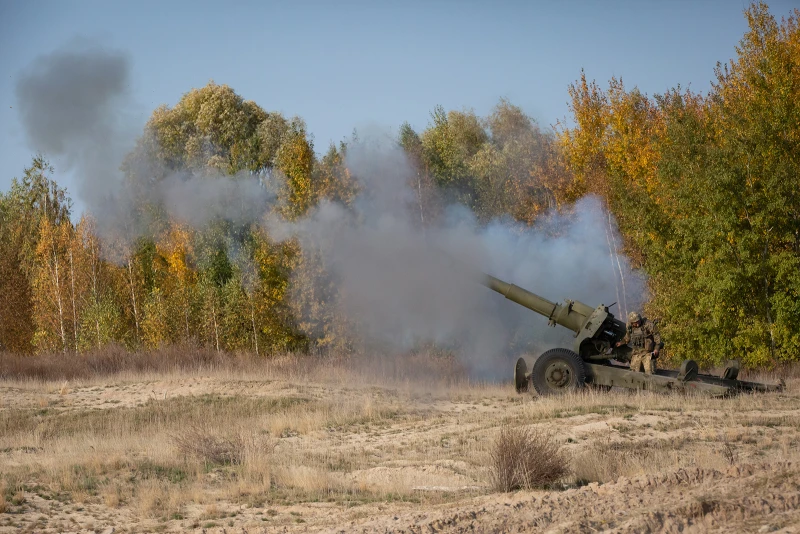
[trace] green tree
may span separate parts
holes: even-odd
[[[314,164],[313,173],[313,198],[315,203],[323,199],[342,204],[348,206],[359,192],[359,188],[357,183],[350,173],[345,164],[347,146],[343,141],[338,148],[332,143],[327,152]]]
[[[797,187],[800,163],[797,147],[800,140],[800,52],[797,13],[779,25],[764,2],[752,5],[746,12],[749,29],[737,48],[738,58],[717,68],[717,82],[699,118],[677,122],[671,133],[690,156],[678,153],[679,147],[665,146],[664,151],[672,166],[663,165],[664,185],[690,179],[692,188],[678,188],[678,229],[683,240],[681,247],[694,253],[694,276],[689,286],[699,298],[692,315],[688,309],[682,318],[695,320],[700,340],[686,336],[692,345],[700,345],[718,362],[731,353],[743,355],[750,364],[761,365],[798,358],[796,349],[800,344],[800,277],[797,273],[800,266],[800,192]],[[686,145],[693,135],[699,142],[696,149]]]
[[[99,349],[105,345],[114,342],[125,343],[126,326],[119,301],[125,297],[125,287],[121,284],[118,276],[121,269],[106,262],[103,258],[103,244],[96,232],[96,223],[90,216],[83,216],[77,226],[71,248],[73,253],[75,270],[78,274],[78,317],[79,329],[78,344],[80,350],[95,348]]]
[[[193,90],[185,94],[174,108],[162,106],[155,110],[146,127],[145,135],[139,145],[160,162],[167,171],[186,169],[201,170],[207,168],[214,168],[230,174],[246,169],[256,171],[268,166],[270,161],[262,159],[269,153],[263,150],[259,130],[260,125],[269,118],[269,114],[251,101],[246,101],[229,87],[212,82],[202,88]]]
[[[469,160],[477,153],[489,138],[476,114],[472,111],[454,111],[446,112],[441,106],[437,106],[431,114],[433,123],[422,133],[421,138],[425,165],[430,171],[437,185],[453,191],[459,200],[472,207],[474,200],[474,185],[468,165]]]
[[[35,156],[21,180],[13,179],[9,193],[0,194],[0,293],[3,303],[0,307],[0,347],[19,352],[31,352],[34,347],[33,343],[36,321],[34,315],[34,299],[32,283],[34,275],[42,221],[47,220],[51,226],[59,226],[70,218],[71,201],[65,189],[61,188],[50,176],[55,171],[43,156]]]
[[[575,194],[594,192],[604,196],[617,217],[629,251],[649,275],[653,298],[648,310],[660,319],[673,359],[692,358],[717,365],[729,357],[741,357],[752,367],[796,359],[800,334],[799,221],[800,205],[797,185],[800,106],[799,93],[800,52],[797,13],[779,24],[762,2],[746,10],[749,29],[737,49],[738,56],[728,64],[717,66],[717,82],[707,97],[676,89],[651,99],[613,79],[606,93],[584,78],[570,88],[576,127],[560,131],[560,138],[576,180]]]

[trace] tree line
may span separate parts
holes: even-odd
[[[645,313],[659,320],[672,359],[692,358],[710,365],[738,356],[753,367],[800,359],[800,34],[795,16],[778,22],[762,2],[745,11],[749,27],[730,63],[716,66],[716,80],[706,95],[678,88],[650,97],[614,78],[604,87],[582,75],[568,90],[572,119],[543,130],[518,107],[503,99],[486,118],[467,110],[433,109],[429,125],[419,133],[406,123],[399,128],[396,141],[411,163],[409,184],[420,231],[437,222],[450,202],[467,205],[482,223],[504,217],[532,226],[553,210],[565,210],[584,195],[598,195],[618,222],[627,255],[647,274],[651,296]],[[212,181],[223,175],[281,179],[275,192],[280,217],[297,221],[324,200],[350,205],[359,194],[359,183],[344,163],[352,140],[332,146],[318,158],[303,120],[267,111],[224,85],[212,84],[187,92],[173,108],[162,106],[154,111],[135,147],[121,166],[131,226],[137,226],[136,238],[102,238],[96,222],[86,213],[74,224],[71,201],[44,156],[38,156],[0,199],[0,349],[26,353],[49,351],[77,353],[115,343],[134,349],[191,341],[223,351],[247,350],[260,354],[321,348],[352,350],[353,341],[332,303],[335,285],[326,281],[320,259],[293,239],[279,240],[257,223],[218,216],[198,227],[170,216],[164,205],[147,194],[153,184],[185,171]]]

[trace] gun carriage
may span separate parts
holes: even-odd
[[[553,348],[539,355],[530,371],[524,358],[517,359],[514,374],[514,381],[517,392],[527,391],[531,385],[540,395],[554,395],[578,389],[587,384],[606,389],[617,387],[658,391],[700,392],[716,396],[729,395],[744,391],[780,391],[784,387],[782,383],[774,385],[737,380],[740,367],[739,360],[729,360],[721,376],[701,374],[695,361],[686,359],[678,370],[657,370],[654,375],[631,371],[628,366],[617,363],[630,360],[631,348],[626,345],[615,346],[626,335],[626,324],[618,319],[602,304],[594,308],[578,301],[565,300],[563,304],[555,303],[522,288],[485,274],[483,284],[512,301],[546,317],[550,326],[560,325],[574,332],[576,337],[572,348]]]

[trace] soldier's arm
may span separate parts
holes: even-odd
[[[652,321],[648,321],[649,330],[651,335],[652,335],[655,346],[655,350],[658,351],[662,346],[661,337],[656,324]]]
[[[617,343],[617,346],[619,346],[627,344],[630,340],[630,330],[631,329],[626,326],[625,336]]]

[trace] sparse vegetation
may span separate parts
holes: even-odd
[[[241,431],[231,431],[225,432],[215,431],[200,423],[195,423],[187,426],[180,434],[173,436],[173,440],[178,450],[183,454],[200,460],[206,464],[227,465],[243,465],[248,454],[257,455],[264,457],[270,454],[270,446],[264,439],[260,439],[256,436],[248,435]]]
[[[718,482],[701,497],[727,503],[740,485],[737,477],[757,476],[746,483],[773,488],[792,480],[800,442],[800,395],[794,373],[784,393],[718,399],[624,391],[603,393],[589,390],[555,399],[516,395],[509,384],[476,384],[434,355],[398,356],[392,363],[376,360],[334,360],[320,367],[314,357],[287,355],[261,361],[243,354],[236,365],[203,368],[186,365],[163,373],[128,369],[94,377],[48,380],[6,377],[0,384],[0,502],[5,509],[0,516],[0,533],[28,528],[77,530],[136,520],[143,531],[184,531],[211,523],[249,532],[295,525],[300,518],[313,530],[331,524],[361,523],[425,510],[460,508],[478,500],[480,509],[506,501],[495,492],[527,487],[547,491],[548,499],[594,484],[613,484],[638,477],[657,488],[706,472]],[[503,486],[499,482],[497,465],[506,466]],[[694,485],[682,483],[683,491],[693,492]]]
[[[568,460],[557,442],[551,437],[538,429],[505,426],[500,429],[491,452],[490,474],[492,486],[499,492],[508,492],[520,489],[528,489],[549,487],[569,473]]]

